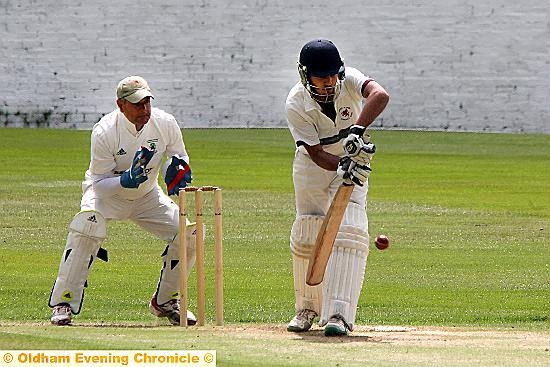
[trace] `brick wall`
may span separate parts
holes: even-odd
[[[306,42],[318,36],[331,38],[339,48],[346,62],[372,76],[388,89],[392,97],[390,105],[376,123],[377,127],[550,133],[550,4],[547,0],[501,1],[448,0],[444,2],[405,0],[375,2],[342,0],[310,2],[283,0],[212,1],[208,0],[123,1],[41,0],[0,0],[0,126],[40,126],[88,128],[104,114],[115,108],[114,90],[119,79],[130,74],[139,74],[148,79],[155,93],[154,105],[174,114],[184,127],[285,127],[284,102],[289,89],[298,79],[295,65],[300,48]]]

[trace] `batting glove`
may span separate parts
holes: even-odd
[[[338,165],[337,171],[337,175],[343,178],[344,182],[349,185],[354,184],[362,187],[367,180],[372,170],[369,165],[363,165],[358,163],[354,161],[349,157],[346,156],[341,158]]]
[[[371,143],[369,135],[364,135],[366,128],[360,125],[352,125],[350,129],[350,133],[343,141],[343,145],[344,149],[350,158],[357,163],[361,165],[367,165],[369,164],[376,149],[375,145]]]

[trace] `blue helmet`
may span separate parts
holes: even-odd
[[[339,52],[335,45],[330,40],[322,39],[315,39],[305,44],[301,50],[298,65],[298,69],[302,84],[310,94],[312,98],[319,102],[325,103],[334,101],[338,95],[340,90],[340,86],[345,77],[345,69],[343,60],[340,56]],[[325,77],[338,74],[338,79],[337,83],[334,87],[324,88],[326,93],[318,93],[318,88],[311,84],[310,76],[321,77]]]

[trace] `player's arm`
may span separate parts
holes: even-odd
[[[141,183],[145,182],[149,178],[145,172],[145,170],[147,165],[154,155],[154,151],[142,146],[135,154],[130,167],[119,176],[101,178],[94,181],[93,185],[96,191],[100,196],[107,197],[113,196],[123,188],[137,189]]]
[[[320,167],[330,171],[336,171],[340,157],[329,153],[325,151],[320,143],[318,132],[313,120],[299,108],[287,101],[286,110],[289,129],[297,147],[304,147],[312,160]]]
[[[347,184],[354,184],[360,186],[362,186],[369,177],[371,170],[369,165],[364,165],[358,162],[354,162],[348,157],[340,157],[329,153],[324,150],[320,144],[311,146],[303,144],[312,160],[320,167],[330,171],[336,171],[338,176],[341,176]]]
[[[183,140],[183,136],[179,125],[173,116],[170,116],[168,127],[170,139],[166,149],[167,158],[162,168],[162,172],[167,188],[168,195],[177,195],[179,190],[189,185],[192,180],[192,172],[189,163],[190,159],[186,150]]]
[[[350,128],[350,133],[343,143],[345,149],[352,156],[356,154],[367,141],[363,137],[367,127],[382,113],[389,101],[389,95],[383,87],[375,81],[371,79],[367,79],[362,85],[361,89],[361,93],[364,98],[363,107],[359,116],[355,122]]]
[[[110,149],[104,132],[98,129],[92,131],[91,142],[91,159],[89,171],[91,175],[90,179],[93,181],[92,185],[99,196],[108,197],[115,195],[124,188],[136,188],[148,178],[144,170],[155,152],[143,147],[135,153],[131,166],[119,176],[113,176],[113,171],[116,166],[113,154]]]
[[[113,154],[109,149],[109,145],[107,141],[105,132],[99,128],[93,128],[91,135],[91,157],[89,169],[90,177],[86,178],[92,181],[92,185],[96,193],[102,197],[110,197],[122,190],[119,176],[113,174],[116,164]]]
[[[164,132],[167,138],[166,153],[167,159],[175,155],[176,155],[184,159],[188,163],[190,163],[190,159],[185,147],[182,131],[178,123],[175,118],[171,115],[167,115],[167,119],[166,124],[162,125],[167,129]]]
[[[382,86],[372,79],[369,79],[363,83],[362,90],[362,96],[365,98],[362,110],[355,124],[366,128],[382,113],[389,101],[389,94]]]
[[[355,161],[363,165],[369,165],[376,148],[370,140],[369,136],[365,134],[366,129],[382,112],[385,108],[389,100],[389,95],[382,86],[372,79],[368,79],[362,84],[361,91],[361,95],[365,98],[362,110],[354,125],[351,125],[349,135],[343,141],[343,147],[350,157]]]
[[[330,171],[336,171],[338,167],[338,164],[340,160],[340,157],[327,152],[323,149],[321,144],[311,146],[304,143],[302,143],[314,163],[315,163],[320,167]]]

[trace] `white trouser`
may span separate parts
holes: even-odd
[[[362,187],[356,186],[353,191],[346,214],[343,219],[342,226],[349,226],[356,227],[358,232],[365,234],[361,236],[362,248],[366,247],[366,251],[355,251],[357,258],[353,256],[349,261],[356,269],[349,278],[349,284],[343,285],[341,281],[330,278],[339,272],[333,269],[325,274],[323,293],[319,300],[312,303],[316,305],[322,302],[322,308],[329,310],[342,310],[338,303],[342,299],[349,299],[351,302],[346,309],[350,311],[343,315],[349,325],[353,327],[358,299],[362,284],[368,251],[368,224],[366,212],[368,186],[368,182]],[[306,216],[325,216],[332,199],[338,188],[342,183],[342,179],[333,171],[326,170],[316,165],[309,156],[297,150],[293,165],[293,178],[295,191],[296,219]],[[297,272],[294,266],[294,275],[295,281],[305,281],[302,272]],[[339,251],[348,247],[346,239],[339,247],[334,249],[331,258]],[[321,324],[326,323],[326,318],[334,315],[327,315],[321,310],[322,317]],[[308,289],[307,284],[300,288],[295,285],[295,289]],[[303,303],[297,298],[296,307]],[[353,213],[348,213],[351,207],[353,207]],[[357,295],[350,298],[348,294]],[[342,263],[332,261],[331,264]],[[339,296],[339,292],[347,292]],[[348,266],[347,262],[343,266]]]
[[[326,170],[316,165],[307,154],[297,151],[295,155],[293,166],[293,179],[295,192],[296,210],[296,216],[309,215],[319,215],[324,216],[329,208],[332,198],[343,181],[335,172]],[[366,204],[368,188],[368,181],[363,187],[355,186],[350,201],[366,208]]]
[[[130,220],[167,243],[167,247],[162,254],[163,264],[159,281],[157,287],[157,302],[161,304],[178,295],[179,273],[178,259],[179,249],[178,233],[179,229],[179,208],[161,189],[159,185],[139,199],[133,200],[127,200],[115,195],[105,199],[98,196],[92,185],[83,185],[83,194],[81,202],[81,212],[98,212],[105,220]],[[188,237],[187,266],[190,272],[195,260],[194,225],[189,230]],[[82,299],[72,302],[78,307],[73,307],[72,303],[73,312],[78,313]],[[71,274],[75,271],[63,269],[63,273]],[[83,295],[83,290],[77,289],[74,293]],[[79,282],[80,287],[84,287],[85,282]],[[50,306],[56,305],[55,301],[51,300]],[[72,246],[78,247],[80,243],[76,243]],[[79,274],[74,277],[86,277]],[[68,284],[74,281],[68,278]],[[52,294],[61,293],[54,290]],[[58,281],[54,288],[61,282]],[[97,250],[91,248],[92,252]]]
[[[165,241],[173,241],[178,232],[179,214],[178,206],[163,192],[161,188],[157,185],[156,187],[141,198],[134,200],[127,200],[115,195],[106,199],[103,199],[97,196],[92,186],[85,187],[81,203],[81,211],[96,211],[102,214],[105,219],[110,220],[131,220],[152,234]]]

